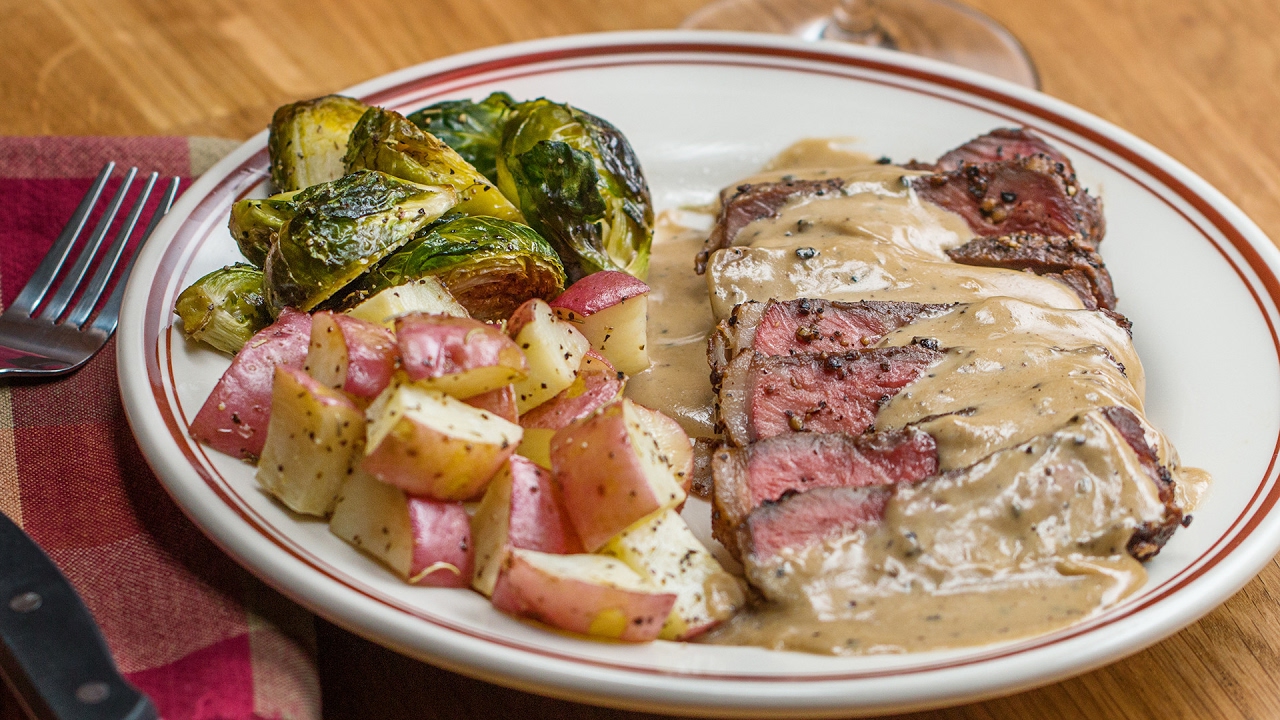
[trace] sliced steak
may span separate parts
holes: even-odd
[[[1189,524],[1190,516],[1184,517],[1181,509],[1176,502],[1174,492],[1174,482],[1166,467],[1159,463],[1157,454],[1146,441],[1144,428],[1138,417],[1128,409],[1121,407],[1108,407],[1102,409],[1103,414],[1136,453],[1156,486],[1161,501],[1165,507],[1165,516],[1159,521],[1147,522],[1137,527],[1127,545],[1128,552],[1137,560],[1145,562],[1156,556],[1180,525]]]
[[[720,323],[710,336],[708,353],[713,387],[719,388],[720,378],[729,362],[747,348],[766,355],[780,356],[819,353],[841,353],[864,348],[877,342],[887,334],[916,320],[935,317],[949,310],[951,305],[879,301],[842,302],[817,299],[798,299],[789,301],[747,302],[735,307],[730,317]]]
[[[712,456],[713,496],[712,522],[715,537],[740,559],[739,530],[749,514],[764,503],[778,501],[788,494],[820,487],[864,487],[915,482],[938,472],[937,446],[931,435],[913,427],[861,435],[798,433],[769,438],[742,448],[720,447]]]
[[[732,194],[726,193],[722,196],[719,215],[703,248],[697,255],[695,269],[698,274],[703,274],[711,254],[720,249],[734,246],[736,237],[743,228],[757,220],[776,217],[783,206],[795,198],[837,194],[844,188],[844,180],[837,179],[807,180],[798,179],[775,182],[739,185]]]
[[[1105,226],[1099,202],[1088,194],[1064,168],[1045,156],[1039,155],[981,165],[967,165],[955,170],[907,179],[920,197],[962,216],[976,236],[985,237],[1028,233],[1051,236],[1079,235],[1095,248],[1105,235]]]
[[[739,447],[761,439],[792,432],[839,432],[858,434],[870,427],[880,406],[944,356],[934,340],[924,340],[908,346],[870,349],[851,353],[771,356],[756,352],[743,352],[727,366],[717,398],[718,419],[731,444]]]
[[[711,501],[713,496],[713,475],[712,465],[714,452],[719,444],[717,439],[705,437],[694,437],[693,442],[693,450],[694,460],[690,490],[691,494],[704,500]]]
[[[957,169],[966,164],[975,165],[1025,158],[1043,155],[1053,162],[1062,165],[1062,172],[1068,175],[1074,175],[1074,170],[1069,159],[1055,148],[1025,128],[1000,128],[972,140],[940,156],[932,168],[939,171],[949,171]]]
[[[827,487],[789,495],[776,502],[769,502],[752,512],[741,526],[741,547],[754,563],[766,563],[784,549],[799,550],[826,540],[838,538],[881,519],[893,491],[883,486],[869,487]]]
[[[1115,309],[1116,300],[1110,276],[1101,257],[1090,243],[1085,242],[1081,236],[1048,236],[1019,233],[1005,236],[979,238],[946,252],[954,262],[969,265],[1032,271],[1038,275],[1052,277],[1072,287],[1078,294],[1087,309]]]

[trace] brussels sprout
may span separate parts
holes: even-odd
[[[491,217],[475,216],[445,217],[421,231],[403,247],[390,255],[370,272],[360,277],[344,296],[341,305],[350,306],[385,289],[428,276],[435,276],[474,318],[494,322],[507,319],[523,302],[534,297],[552,299],[564,290],[565,276],[560,260],[549,244],[528,226]]]
[[[507,122],[497,160],[499,188],[519,205],[533,228],[550,241],[560,255],[571,281],[600,270],[622,270],[642,279],[647,274],[654,216],[649,191],[636,157],[625,137],[608,122],[576,108],[541,99],[515,105]]]
[[[525,219],[510,201],[455,151],[433,136],[421,130],[402,115],[379,108],[370,108],[352,131],[345,161],[348,172],[363,169],[375,170],[417,183],[452,187],[458,195],[457,211],[469,215],[486,215],[522,223]]]
[[[237,263],[214,271],[202,277],[182,292],[176,300],[175,313],[182,319],[184,335],[188,338],[204,342],[220,350],[233,354],[237,353],[254,334],[271,324],[272,320],[263,292],[263,272],[251,266]]]
[[[294,198],[299,191],[293,191],[262,199],[244,199],[237,202],[232,207],[229,225],[229,229],[245,258],[255,266],[261,268],[269,251],[275,236],[283,225],[293,216],[295,207]]]
[[[453,149],[492,182],[496,182],[496,157],[501,140],[504,125],[511,108],[515,103],[511,96],[504,92],[495,92],[478,103],[467,100],[445,101],[430,106],[409,115],[408,119],[423,130],[435,136]]]
[[[274,114],[269,129],[268,147],[270,159],[271,179],[281,193],[335,180],[344,174],[343,158],[347,148],[347,141],[352,129],[368,106],[358,100],[338,95],[331,95],[281,106]]]
[[[421,228],[442,215],[457,203],[457,194],[449,187],[429,186],[403,180],[375,171],[358,171],[331,182],[310,188],[296,197],[296,213],[280,230],[265,263],[266,295],[272,314],[276,315],[287,305],[307,312],[404,244]]]

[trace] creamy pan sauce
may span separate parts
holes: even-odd
[[[887,335],[880,345],[904,345],[919,337],[935,338],[947,356],[886,404],[877,417],[877,430],[919,422],[937,440],[943,476],[896,492],[882,522],[846,537],[760,563],[748,560],[745,572],[767,600],[709,635],[707,641],[840,654],[913,651],[981,644],[1048,632],[1106,608],[1143,585],[1146,571],[1124,549],[1135,526],[1161,516],[1164,507],[1134,451],[1095,409],[1118,404],[1141,416],[1145,379],[1128,333],[1103,313],[1085,311],[1071,288],[1031,273],[953,264],[944,252],[972,238],[962,218],[918,199],[900,180],[912,171],[867,162],[825,141],[805,141],[784,152],[757,181],[794,177],[842,177],[848,182],[843,196],[793,201],[772,219],[757,221],[741,232],[737,246],[714,254],[705,278],[693,274],[693,258],[707,233],[661,221],[652,256],[649,340],[654,366],[631,380],[629,396],[678,418],[691,435],[711,436],[713,400],[705,353],[707,332],[740,301],[807,297],[961,303],[952,311]],[[1169,441],[1148,426],[1146,438],[1178,481],[1179,499],[1187,511],[1208,485],[1206,472],[1180,466]]]

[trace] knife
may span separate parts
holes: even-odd
[[[7,516],[0,511],[0,671],[29,715],[39,720],[157,720],[157,712],[149,699],[124,680],[115,666],[100,630],[78,595],[50,558]]]

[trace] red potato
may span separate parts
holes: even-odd
[[[620,371],[632,376],[646,369],[650,364],[647,348],[647,302],[650,289],[644,282],[625,272],[611,271],[600,271],[580,279],[550,304],[558,317],[574,324],[590,342],[593,348],[606,357]]]
[[[422,388],[415,383],[392,384],[369,408],[366,453],[361,465],[368,472],[383,481],[399,487],[410,493],[440,500],[468,500],[478,497],[520,443],[522,430],[519,426],[489,412],[468,405],[439,391]]]
[[[508,385],[501,388],[467,398],[463,401],[469,405],[493,413],[502,418],[512,422],[517,422],[518,416],[516,397],[514,386]]]
[[[396,336],[405,373],[422,386],[440,390],[458,398],[463,399],[498,389],[523,379],[529,374],[524,355],[513,340],[498,327],[468,318],[416,313],[396,318]]]
[[[659,446],[660,455],[671,468],[677,482],[687,495],[691,491],[694,472],[694,450],[692,442],[678,421],[660,412],[635,403],[633,408],[641,425],[653,436]]]
[[[214,449],[235,457],[256,462],[263,450],[269,421],[275,367],[301,368],[305,362],[311,330],[311,317],[305,314],[286,307],[275,323],[255,334],[236,356],[192,421],[190,430],[193,437]]]
[[[692,532],[676,510],[668,510],[637,523],[609,541],[599,552],[617,558],[664,591],[676,593],[677,600],[659,635],[662,640],[686,640],[703,633],[729,619],[746,605],[746,596],[741,582],[725,570]]]
[[[377,397],[390,383],[398,358],[398,351],[395,336],[383,326],[343,314],[322,311],[313,314],[308,353],[304,368],[311,376],[326,386],[343,391],[359,398],[371,399]]]
[[[544,469],[551,470],[550,447],[551,441],[557,431],[543,428],[525,428],[521,443],[516,452],[519,455],[528,459]]]
[[[548,472],[527,459],[519,456],[511,456],[505,469],[492,480],[471,523],[476,550],[475,573],[471,583],[476,590],[487,596],[491,594],[507,552],[511,547],[557,554],[582,553],[583,548],[565,514],[562,502]]]
[[[591,350],[586,355],[573,382],[556,396],[520,417],[520,424],[527,429],[536,428],[558,430],[620,397],[625,386],[625,381],[603,357]]]
[[[567,512],[586,549],[593,552],[629,526],[654,513],[679,506],[687,496],[676,473],[683,468],[676,467],[671,456],[651,428],[653,418],[629,400],[624,399],[611,404],[557,432],[551,440],[550,457],[554,478],[563,495]]]
[[[577,633],[632,642],[645,642],[657,638],[676,601],[676,595],[658,590],[619,560],[601,555],[559,555],[513,548],[508,554],[494,587],[492,598],[493,606],[502,611],[537,620],[551,626]]]
[[[377,558],[410,583],[438,587],[467,587],[473,574],[474,554],[469,517],[461,503],[440,501],[409,495],[399,488],[382,482],[362,471],[357,471],[346,480],[339,493],[330,522],[331,531],[352,545]]]
[[[264,447],[256,476],[261,486],[295,512],[324,517],[330,512],[343,481],[351,474],[354,461],[362,454],[365,433],[363,412],[342,392],[324,386],[302,370],[278,366],[274,373],[271,414]]]
[[[523,441],[517,452],[533,460],[543,467],[550,467],[550,440],[556,431],[589,414],[622,396],[626,378],[620,376],[605,359],[593,350],[589,350],[573,382],[556,396],[520,417],[519,422],[525,429]]]
[[[513,314],[508,325],[508,332],[528,361],[528,377],[515,383],[518,409],[521,415],[556,396],[571,385],[590,345],[589,341],[569,323],[558,320],[547,303],[539,299],[531,299],[520,306]]]
[[[460,317],[469,317],[468,312],[453,297],[446,287],[434,277],[424,277],[399,286],[386,289],[347,311],[350,316],[382,325],[389,330],[395,330],[395,318],[410,313],[445,314]]]

